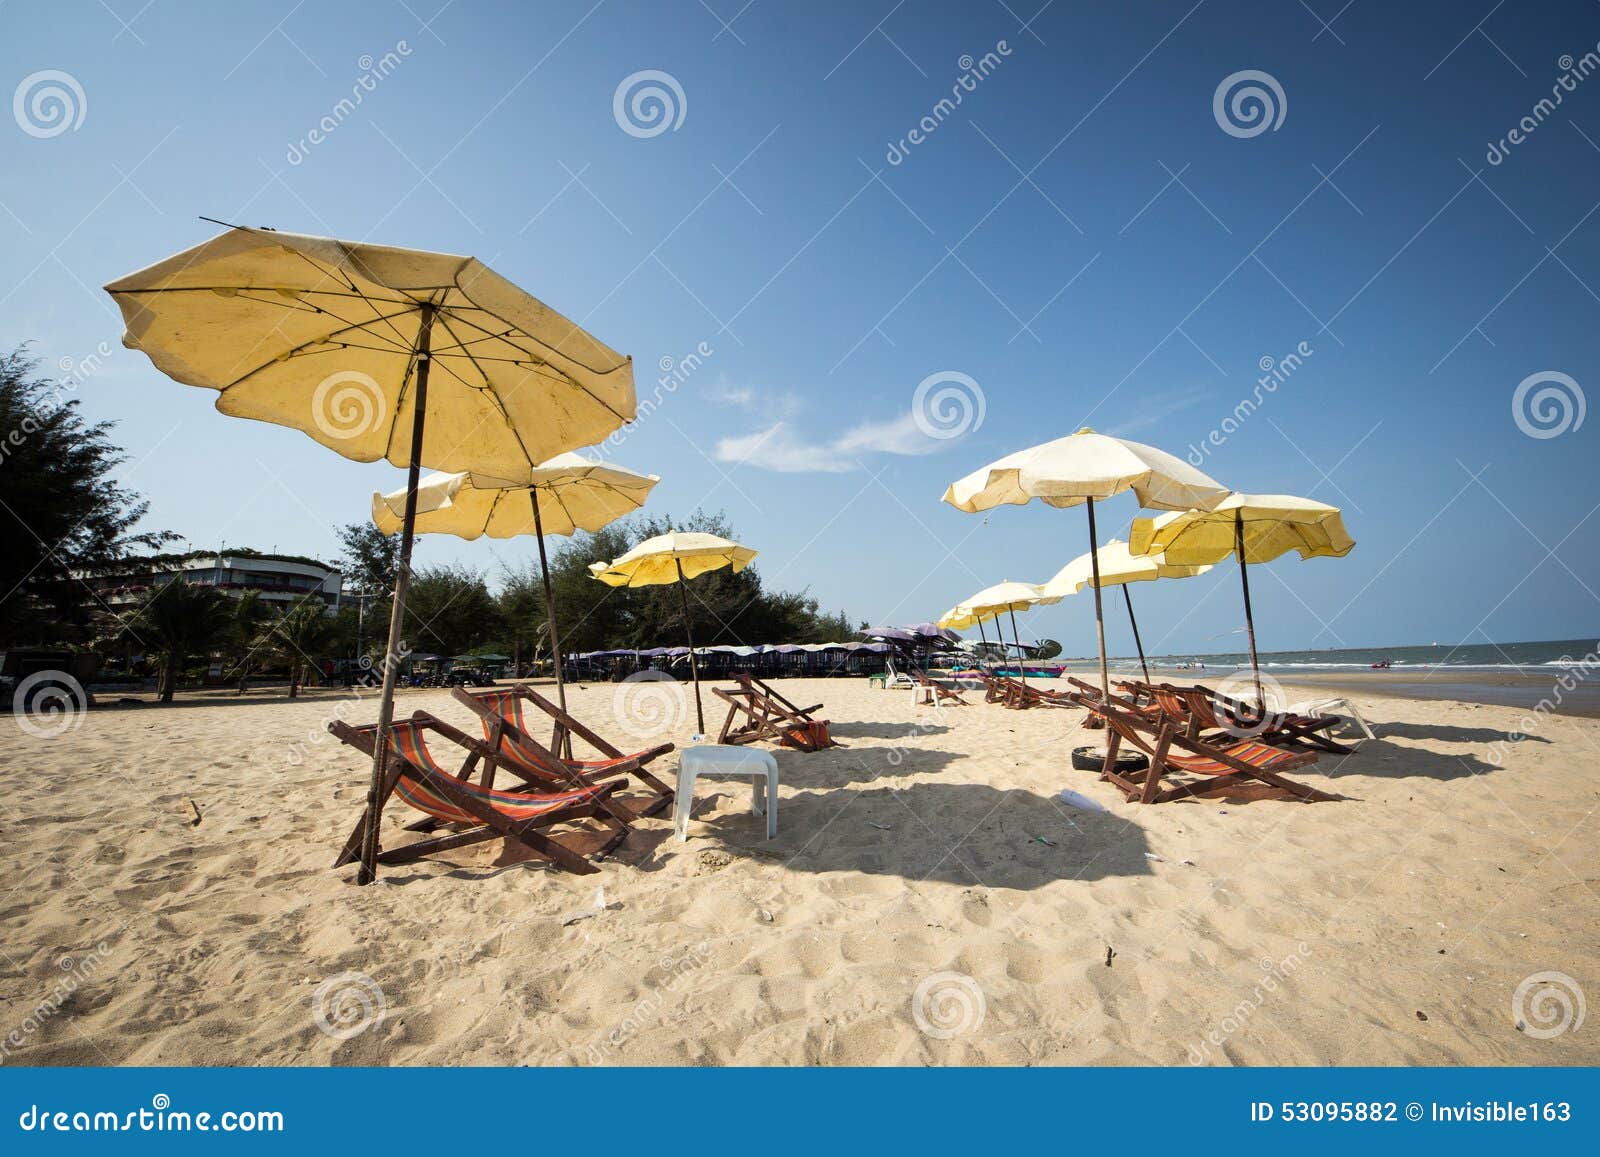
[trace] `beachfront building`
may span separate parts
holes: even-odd
[[[213,586],[232,597],[240,597],[247,591],[257,591],[261,600],[283,611],[309,596],[321,600],[331,615],[346,601],[341,573],[335,567],[311,558],[262,552],[246,548],[225,548],[220,551],[197,551],[130,558],[111,570],[77,576],[110,608],[141,604],[150,591],[180,576],[189,583]]]

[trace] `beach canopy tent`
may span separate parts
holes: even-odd
[[[1002,505],[1018,505],[1037,500],[1060,509],[1086,503],[1091,556],[1097,550],[1095,503],[1132,489],[1142,508],[1179,511],[1213,506],[1228,494],[1227,488],[1179,458],[1149,445],[1099,434],[1085,426],[1075,434],[1010,454],[952,483],[942,500],[968,513],[984,512]],[[1109,694],[1101,593],[1097,575],[1094,588],[1102,693]]]
[[[510,479],[468,472],[432,474],[418,482],[414,533],[445,533],[471,541],[483,535],[500,539],[532,535],[537,543],[559,706],[567,710],[559,626],[544,539],[546,535],[570,536],[580,530],[591,533],[641,508],[660,479],[568,452],[556,456]],[[408,494],[403,490],[372,496],[373,523],[387,535],[402,529]]]
[[[224,414],[290,426],[345,457],[366,463],[383,459],[409,470],[377,732],[389,733],[415,519],[415,495],[422,467],[514,479],[555,455],[603,440],[637,413],[631,361],[473,258],[251,228],[231,227],[219,236],[105,286],[125,317],[124,345],[145,352],[157,368],[181,383],[218,391],[215,407]],[[380,798],[390,744],[375,745],[358,883],[375,880]]]
[[[1272,561],[1289,552],[1297,552],[1302,560],[1318,557],[1346,557],[1356,544],[1345,528],[1339,508],[1310,499],[1284,495],[1231,493],[1211,508],[1133,520],[1128,548],[1135,555],[1160,554],[1168,565],[1211,565],[1233,556],[1239,562],[1247,631],[1258,708],[1264,706],[1248,582],[1248,564]]]
[[[758,554],[755,550],[712,534],[700,532],[669,532],[643,541],[612,562],[597,561],[589,566],[593,578],[614,587],[637,587],[675,583],[679,586],[696,701],[698,730],[703,736],[705,729],[686,580],[727,567],[736,573],[743,570]]]
[[[948,611],[939,620],[940,627],[950,629],[968,629],[976,624],[982,633],[982,623],[1009,614],[1013,629],[1013,640],[1017,648],[1019,673],[1025,679],[1025,669],[1022,665],[1023,651],[1014,615],[1017,610],[1028,610],[1038,605],[1048,605],[1060,602],[1063,595],[1046,593],[1040,586],[1009,580],[977,592]],[[998,621],[996,625],[997,640],[1004,646]]]
[[[1092,554],[1086,552],[1068,563],[1040,588],[1046,592],[1063,596],[1076,594],[1092,583],[1100,587],[1121,586],[1144,677],[1148,683],[1150,676],[1128,587],[1132,582],[1191,577],[1211,569],[1211,565],[1180,565],[1169,563],[1161,553],[1139,556],[1132,554],[1126,542],[1114,538]]]

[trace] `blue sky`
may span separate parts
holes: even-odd
[[[1597,629],[1596,418],[1551,437],[1529,437],[1512,415],[1518,384],[1544,373],[1574,402],[1600,378],[1600,75],[1573,80],[1600,40],[1600,6],[1376,3],[945,3],[552,3],[190,4],[9,2],[0,12],[0,77],[22,103],[0,127],[0,344],[28,341],[48,367],[92,361],[76,391],[90,417],[115,419],[130,456],[124,479],[152,501],[151,522],[207,547],[225,543],[331,556],[333,524],[365,518],[371,491],[399,484],[399,470],[343,461],[294,431],[220,417],[208,392],[175,385],[119,343],[121,323],[99,285],[212,235],[198,216],[474,255],[634,358],[640,396],[652,394],[663,360],[710,351],[612,456],[663,477],[653,507],[725,509],[771,584],[810,592],[857,618],[915,622],[1004,577],[1039,582],[1087,547],[1083,512],[1031,505],[972,517],[938,502],[948,482],[1008,452],[1087,425],[1187,454],[1255,391],[1261,363],[1307,347],[1301,365],[1205,459],[1204,469],[1234,489],[1309,495],[1341,506],[1358,547],[1348,558],[1262,566],[1251,583],[1263,649],[1581,637]],[[1222,568],[1196,579],[1137,588],[1146,643],[1153,652],[1236,648],[1237,575]],[[928,438],[912,417],[919,382],[964,374],[983,414],[957,437]],[[1273,128],[1217,118],[1213,100],[1226,78],[1249,69],[1272,78]],[[615,98],[629,76],[665,72],[673,128],[618,120]],[[427,539],[417,558],[497,568],[532,557],[532,544]],[[1093,650],[1088,598],[1033,613],[1023,629]],[[1491,165],[1487,155],[1566,75],[1572,87]],[[1101,507],[1101,537],[1124,536],[1136,505],[1129,495]],[[27,100],[54,83],[74,106],[66,129]],[[387,53],[393,62],[347,115],[334,109]],[[967,75],[959,107],[935,110]]]

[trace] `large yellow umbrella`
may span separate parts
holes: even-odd
[[[1148,445],[1099,434],[1086,427],[1075,434],[1008,455],[950,485],[942,499],[966,512],[982,512],[1003,504],[1024,504],[1035,499],[1060,509],[1086,503],[1091,553],[1097,549],[1094,503],[1131,489],[1143,507],[1164,510],[1208,508],[1228,494],[1227,488],[1175,456]],[[1097,572],[1094,587],[1102,692],[1109,696],[1101,595]],[[1091,571],[1099,566],[1091,554]]]
[[[679,586],[686,629],[692,678],[695,689],[698,727],[701,734],[706,733],[686,583],[688,579],[723,568],[739,572],[756,557],[757,551],[715,535],[698,532],[669,532],[646,540],[611,562],[597,561],[588,567],[593,577],[613,587],[637,587],[675,583]]]
[[[640,474],[613,464],[595,462],[576,453],[560,454],[511,481],[472,473],[435,473],[419,481],[415,533],[448,533],[471,541],[485,534],[493,538],[509,538],[532,534],[537,540],[559,703],[566,710],[559,629],[544,540],[546,534],[569,536],[578,531],[594,532],[643,506],[660,476]],[[373,521],[387,535],[401,530],[408,492],[402,491],[373,495]]]
[[[992,619],[998,620],[1001,615],[1009,615],[1013,629],[1013,639],[1017,649],[1019,675],[1025,684],[1025,669],[1015,615],[1016,611],[1059,602],[1064,595],[1047,593],[1038,586],[1011,580],[1007,580],[978,592],[954,606],[936,621],[938,626],[954,630],[968,629],[976,624],[984,642],[982,624]],[[997,641],[1004,645],[1000,624],[996,621]]]
[[[1345,557],[1356,545],[1344,526],[1340,509],[1314,500],[1294,496],[1232,493],[1209,510],[1196,510],[1133,520],[1128,548],[1135,555],[1160,553],[1168,564],[1211,565],[1231,556],[1239,560],[1248,638],[1258,704],[1263,704],[1246,564],[1272,561],[1293,549],[1303,560],[1315,557]]]
[[[1142,669],[1147,683],[1150,676],[1128,588],[1132,582],[1195,576],[1211,569],[1210,565],[1186,566],[1169,563],[1162,554],[1134,556],[1125,542],[1114,539],[1091,554],[1087,552],[1068,563],[1040,588],[1046,593],[1064,596],[1078,593],[1092,583],[1099,587],[1121,586]]]
[[[631,362],[473,258],[249,228],[229,228],[228,232],[106,286],[126,320],[125,346],[145,351],[157,368],[181,383],[217,390],[220,412],[293,427],[346,457],[360,461],[388,460],[409,472],[378,724],[385,733],[392,719],[415,511],[415,494],[422,466],[513,478],[556,454],[600,441],[636,415]],[[376,744],[358,883],[375,879],[378,801],[389,745]]]

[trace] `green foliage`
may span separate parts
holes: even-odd
[[[340,566],[347,590],[385,599],[393,590],[400,542],[400,535],[384,535],[371,521],[342,525],[335,530],[342,547]]]
[[[247,590],[232,601],[224,642],[229,661],[228,675],[236,679],[239,695],[245,692],[250,674],[258,666],[267,636],[265,625],[271,614],[270,608],[261,600],[259,590]]]
[[[153,549],[174,536],[158,532],[133,532],[148,505],[110,477],[126,458],[109,439],[112,423],[86,423],[68,392],[73,386],[34,376],[37,364],[20,349],[0,356],[0,542],[0,593],[0,646],[69,641],[81,637],[98,605],[71,574],[95,570],[126,556],[134,548]]]
[[[233,609],[228,598],[212,587],[189,583],[178,577],[153,590],[125,626],[126,634],[160,665],[159,700],[171,703],[178,675],[191,657],[202,656],[225,644],[232,621]]]
[[[501,613],[480,572],[462,566],[443,566],[419,570],[412,577],[405,609],[404,637],[414,651],[439,653],[448,656],[459,654],[486,643],[499,643],[505,633]]]
[[[296,698],[308,668],[314,668],[325,653],[335,633],[335,620],[326,613],[326,606],[320,599],[308,596],[298,602],[271,626],[270,638],[277,655],[287,664],[289,675],[289,698]]]

